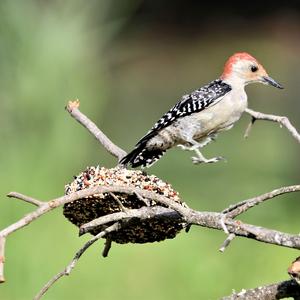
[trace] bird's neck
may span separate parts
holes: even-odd
[[[233,75],[227,76],[225,77],[221,76],[222,81],[228,84],[233,88],[240,89],[244,89],[245,85],[247,85],[247,83],[244,79],[239,76],[235,74],[231,74]]]

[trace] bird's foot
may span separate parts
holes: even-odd
[[[224,157],[220,156],[216,157],[215,157],[208,159],[201,157],[193,157],[191,158],[193,163],[195,164],[208,163],[215,163],[219,161],[224,160],[226,163],[226,159]]]

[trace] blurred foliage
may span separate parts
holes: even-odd
[[[286,87],[281,91],[263,86],[247,87],[250,108],[276,114],[286,115],[300,129],[299,74],[299,31],[300,23],[297,11],[284,10],[255,19],[241,19],[237,12],[227,23],[218,23],[211,13],[212,27],[208,19],[197,26],[181,28],[179,21],[170,23],[162,17],[151,23],[151,14],[144,14],[146,1],[29,1],[1,0],[0,5],[0,128],[1,147],[0,226],[4,228],[34,208],[4,196],[8,192],[14,190],[45,200],[62,195],[65,183],[88,165],[100,164],[109,167],[116,163],[87,132],[68,116],[64,109],[67,100],[77,98],[81,99],[81,110],[91,118],[119,145],[128,150],[181,95],[214,79],[220,71],[226,57],[239,50],[249,51],[261,61],[272,76]],[[225,238],[224,233],[193,227],[189,234],[182,233],[175,240],[146,245],[114,245],[108,259],[100,258],[102,243],[91,248],[82,258],[71,276],[58,282],[44,299],[142,299],[215,299],[232,291],[286,279],[286,269],[292,259],[298,255],[297,251],[258,243],[244,239],[236,239],[223,255],[216,251]],[[206,156],[224,155],[229,162],[200,166],[192,166],[189,153],[177,150],[170,151],[162,160],[149,170],[173,185],[191,207],[201,210],[220,211],[231,203],[268,191],[279,186],[299,183],[299,146],[283,128],[267,122],[257,122],[248,140],[243,140],[243,133],[249,119],[246,115],[234,129],[220,136],[217,142],[206,147],[204,152]],[[62,210],[58,209],[8,238],[6,257],[6,283],[0,287],[0,300],[29,300],[49,278],[62,269],[88,237],[77,238],[77,229],[63,218]],[[243,221],[295,233],[299,232],[299,194],[284,196],[255,208],[242,217]],[[157,15],[163,16],[157,1]]]

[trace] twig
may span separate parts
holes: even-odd
[[[34,205],[38,207],[40,207],[45,203],[42,201],[40,201],[31,197],[23,195],[19,193],[15,192],[12,192],[6,195],[8,196],[6,197],[13,198],[25,201],[26,202]]]
[[[231,241],[237,236],[233,233],[229,233],[228,229],[225,223],[227,216],[228,215],[224,214],[221,216],[220,223],[223,230],[227,236],[227,237],[219,249],[220,252],[224,252],[226,248],[230,245]]]
[[[136,197],[141,201],[147,206],[150,206],[150,201],[147,199],[143,197],[137,193],[135,193]]]
[[[239,202],[222,211],[222,213],[226,214],[226,216],[230,218],[234,218],[239,215],[245,212],[252,207],[277,196],[287,193],[300,191],[300,185],[295,185],[291,186],[288,186],[279,188],[267,193]]]
[[[225,214],[223,215],[222,215],[220,219],[220,223],[222,228],[225,233],[225,234],[229,235],[229,232],[227,226],[225,224],[225,220],[227,216]]]
[[[120,227],[119,223],[115,223],[99,233],[91,239],[86,243],[84,245],[81,249],[77,251],[74,257],[71,262],[67,265],[65,269],[57,274],[47,282],[39,292],[34,298],[34,300],[38,300],[42,298],[42,297],[49,289],[52,285],[62,277],[64,276],[68,276],[71,272],[82,255],[92,244],[109,233],[115,231],[117,231]]]
[[[6,238],[2,236],[0,236],[0,283],[4,283],[5,282],[4,271],[5,255],[5,246]]]
[[[257,119],[252,116],[251,120],[248,125],[246,129],[244,134],[244,138],[248,138],[250,134],[252,128],[256,120]]]
[[[219,249],[220,252],[224,252],[228,246],[229,246],[231,242],[236,236],[236,235],[232,233],[228,235],[228,236],[223,243]]]
[[[57,274],[47,282],[47,283],[39,292],[33,299],[34,300],[38,300],[42,298],[44,294],[48,291],[51,286],[61,278],[66,275],[66,270],[63,270],[63,271]]]
[[[80,112],[79,107],[80,103],[78,99],[74,101],[69,101],[66,107],[66,109],[70,114],[73,118],[74,118],[90,132],[104,147],[110,154],[118,158],[119,161],[122,158],[126,155],[126,152],[122,149],[113,143],[92,121],[83,114]]]
[[[111,248],[112,242],[111,238],[106,238],[105,245],[104,243],[104,248],[102,254],[103,257],[107,257],[109,252]]]
[[[269,285],[247,290],[243,290],[238,293],[234,293],[229,296],[221,298],[221,300],[273,300],[282,299],[290,297],[294,297],[295,299],[299,299],[300,295],[300,286],[293,280],[288,280],[290,281],[285,281],[274,284]]]
[[[245,134],[248,136],[252,125],[255,121],[256,120],[263,120],[275,122],[279,123],[280,125],[285,127],[300,144],[300,135],[296,129],[291,123],[287,117],[283,116],[279,116],[268,114],[266,114],[252,110],[248,108],[244,111],[252,116],[252,120],[250,125],[248,126]]]
[[[113,197],[112,198],[118,203],[120,210],[125,212],[127,209],[127,207],[126,209],[120,200],[115,194],[110,192],[109,194]]]

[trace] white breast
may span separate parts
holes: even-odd
[[[221,131],[230,129],[240,118],[243,113],[247,107],[247,96],[243,88],[242,90],[233,90],[224,96],[222,100],[216,104],[198,113],[191,115],[189,120],[187,119],[185,123],[189,122],[190,124],[194,124],[195,131],[194,136],[194,140],[201,140],[202,137],[213,133],[217,133]]]

